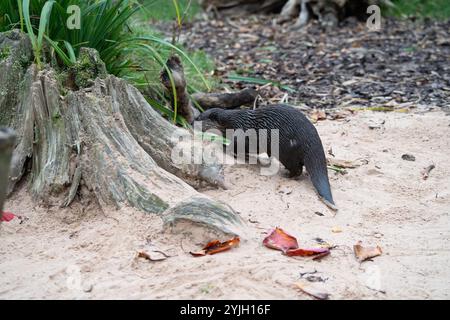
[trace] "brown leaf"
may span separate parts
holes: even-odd
[[[324,120],[326,119],[326,115],[325,111],[317,109],[314,109],[310,114],[310,118],[313,123],[315,123],[320,120]]]
[[[161,252],[156,252],[156,255],[155,252],[149,253],[142,251],[143,252],[138,252],[137,258],[143,258],[150,261],[161,261],[167,259],[169,256]],[[157,257],[157,255],[158,254],[161,256]]]
[[[382,250],[380,246],[372,247],[363,247],[361,241],[360,241],[355,245],[354,246],[354,252],[357,259],[361,262],[362,262],[368,259],[378,256],[382,254]]]
[[[263,241],[263,243],[266,247],[274,249],[283,251],[284,254],[290,249],[298,249],[298,243],[296,238],[286,233],[280,228],[276,227]]]
[[[294,285],[298,288],[305,293],[317,299],[324,300],[328,300],[330,296],[331,295],[323,290],[322,290],[315,286],[305,282],[298,282]]]
[[[211,255],[225,251],[229,250],[234,247],[238,246],[240,242],[240,238],[239,237],[235,237],[230,240],[223,242],[222,242],[218,240],[214,240],[208,243],[202,250],[194,252],[189,252],[195,257],[203,256],[207,255]]]
[[[291,249],[286,251],[286,255],[289,256],[299,256],[303,257],[314,256],[319,256],[320,254],[320,258],[322,258],[327,255],[330,254],[330,250],[327,248],[299,248],[295,249]]]
[[[343,160],[338,159],[334,158],[327,158],[327,161],[328,165],[333,166],[335,166],[341,168],[356,168],[360,166],[368,163],[368,161],[364,159],[360,159],[355,161]]]
[[[191,255],[195,257],[205,256],[207,254],[206,251],[207,250],[199,250],[201,251],[191,252],[190,253]]]

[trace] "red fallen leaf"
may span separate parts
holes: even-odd
[[[15,217],[16,216],[12,213],[8,212],[2,212],[4,213],[0,214],[0,222],[8,222],[14,219]]]
[[[284,253],[288,256],[301,256],[303,257],[314,256],[318,257],[320,254],[320,258],[321,258],[329,254],[330,254],[330,250],[327,248],[299,248],[295,249],[291,249],[289,250]]]
[[[276,227],[263,241],[263,243],[266,247],[274,249],[283,251],[283,253],[285,253],[290,249],[297,249],[298,247],[298,243],[295,237],[292,236],[286,233],[280,228]]]
[[[239,237],[235,237],[230,240],[223,242],[222,242],[218,240],[214,240],[208,243],[202,250],[195,252],[189,252],[195,257],[203,256],[207,255],[211,255],[225,251],[229,250],[234,247],[238,246],[240,242],[240,238]]]

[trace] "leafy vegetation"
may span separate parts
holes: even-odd
[[[154,106],[172,117],[176,122],[184,122],[166,106],[170,104],[159,81],[159,71],[164,68],[167,57],[174,52],[181,56],[186,68],[186,75],[189,82],[191,91],[210,90],[212,83],[209,76],[213,68],[208,58],[202,53],[187,54],[181,47],[172,41],[164,39],[148,22],[153,13],[157,17],[164,17],[174,19],[176,28],[180,28],[187,15],[193,14],[195,6],[190,5],[191,1],[167,0],[50,0],[0,0],[0,31],[4,31],[19,28],[29,35],[33,48],[36,63],[40,69],[44,64],[56,61],[59,68],[68,69],[75,64],[82,47],[89,47],[97,50],[109,73],[126,79],[139,88],[147,97]],[[69,28],[67,21],[74,15],[68,8],[75,5],[80,9],[80,28]]]
[[[442,20],[450,19],[450,1],[446,0],[393,0],[395,7],[390,7],[386,8],[388,15],[391,15],[399,17],[409,17],[413,16],[426,18],[425,17]]]
[[[173,20],[179,17],[184,21],[188,21],[192,19],[201,9],[197,1],[193,0],[179,0],[174,2],[173,0],[153,0],[151,4],[146,5],[142,13],[142,14],[146,20]],[[144,4],[146,1],[139,1]]]

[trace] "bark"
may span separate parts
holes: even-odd
[[[261,12],[268,13],[272,11],[280,8],[283,4],[284,0],[220,0],[199,0],[200,3],[206,10],[217,9],[221,10],[224,14],[231,15],[244,15],[248,13],[252,13]]]
[[[15,138],[15,134],[11,129],[5,128],[0,128],[0,222],[2,214],[4,201],[6,197],[6,193],[7,189],[9,172],[10,165]]]
[[[173,95],[172,80],[175,87],[176,97],[178,109],[177,114],[182,116],[190,124],[194,123],[195,118],[199,115],[199,111],[193,107],[192,101],[203,109],[216,108],[236,108],[246,104],[254,103],[255,100],[258,94],[255,90],[249,88],[233,93],[194,93],[191,98],[188,93],[184,70],[180,58],[173,54],[168,60],[166,64],[168,69],[162,69],[160,76],[161,80],[172,100],[172,105],[174,105],[175,98]],[[169,70],[172,78],[168,75]]]
[[[185,136],[192,136],[191,132],[172,125],[151,108],[139,91],[124,81],[113,76],[98,77],[92,82],[82,82],[93,86],[74,91],[62,87],[59,74],[51,69],[38,70],[32,64],[22,76],[22,89],[8,99],[16,103],[2,104],[3,114],[15,115],[7,122],[14,124],[19,132],[13,159],[13,174],[10,179],[10,191],[26,170],[27,164],[26,159],[31,158],[29,189],[35,199],[49,206],[68,206],[79,194],[80,188],[87,189],[104,209],[129,205],[148,213],[161,214],[169,225],[188,220],[197,225],[205,225],[225,233],[236,234],[245,225],[233,210],[199,193],[176,175],[193,179],[201,177],[203,171],[210,178],[219,176],[220,166],[178,165],[173,162],[171,156],[173,147],[177,144],[172,135],[176,131]],[[80,58],[89,61],[100,61],[95,50],[84,49]],[[0,69],[5,70],[10,63],[9,59],[0,63]],[[201,207],[207,208],[208,215],[204,215]],[[102,70],[94,65],[92,70]]]
[[[176,55],[172,55],[166,63],[167,67],[169,70],[163,69],[161,73],[161,81],[172,98],[172,106],[174,106],[175,97],[173,95],[172,80],[175,87],[176,94],[177,106],[178,110],[174,110],[177,114],[181,116],[190,124],[192,124],[195,118],[195,111],[190,100],[187,88],[187,83],[185,78],[184,71],[180,58]],[[172,79],[169,76],[168,71],[170,71]]]
[[[34,75],[34,69],[27,69],[33,56],[30,42],[28,37],[17,30],[8,32],[0,33],[0,53],[2,53],[0,59],[0,125],[12,128],[16,131],[17,138],[13,155],[10,177],[10,181],[7,192],[9,194],[15,185],[21,178],[26,167],[26,163],[31,157],[34,137],[33,130],[33,113],[29,106],[31,102],[31,86]]]
[[[199,105],[204,109],[217,108],[230,109],[237,108],[244,105],[249,104],[253,104],[258,95],[256,90],[250,88],[246,88],[238,92],[228,93],[197,93],[192,95],[192,99]]]
[[[315,17],[326,27],[336,27],[339,21],[349,16],[354,16],[361,19],[367,18],[366,10],[370,5],[375,4],[379,5],[383,4],[392,6],[391,0],[267,0],[263,1],[251,0],[203,0],[201,3],[205,9],[211,11],[211,7],[225,15],[243,16],[252,13],[256,13],[281,12],[277,20],[280,24],[298,17],[295,26],[301,27],[307,24],[309,20]]]

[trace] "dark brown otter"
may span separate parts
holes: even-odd
[[[208,126],[214,127],[221,130],[224,134],[226,129],[237,129],[248,130],[255,129],[257,134],[259,134],[258,130],[263,129],[271,130],[274,129],[279,129],[279,160],[289,171],[291,176],[296,176],[301,174],[304,166],[305,166],[311,178],[312,182],[320,197],[326,205],[337,211],[331,192],[328,176],[326,159],[322,143],[317,131],[313,124],[299,110],[287,105],[273,105],[253,110],[227,110],[216,108],[208,110],[200,115],[196,120],[209,122]],[[271,133],[267,134],[267,154],[271,157]],[[248,147],[246,144],[246,152],[248,152]],[[258,149],[258,153],[262,150]]]

